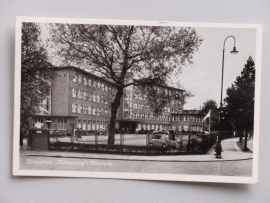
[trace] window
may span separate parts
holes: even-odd
[[[98,80],[97,86],[98,84],[98,88],[101,88],[101,84]]]
[[[96,121],[92,121],[92,130],[96,130]]]
[[[188,121],[188,116],[184,116],[184,121]]]
[[[100,122],[98,121],[96,121],[96,126],[98,130],[100,128],[99,124],[100,126]]]
[[[128,109],[128,100],[124,99],[123,107],[124,109]]]
[[[93,81],[93,87],[96,88],[97,87],[97,83],[94,79]]]
[[[82,92],[79,90],[78,89],[77,95],[79,99],[82,99]]]
[[[123,115],[124,118],[128,118],[129,113],[128,110],[124,110]]]
[[[100,99],[101,103],[105,103],[104,100],[104,96],[101,96],[101,101]]]
[[[181,115],[179,118],[179,121],[183,121],[183,117]]]
[[[168,121],[170,121],[170,116],[167,117]]]
[[[100,103],[100,97],[101,96],[97,95],[97,102]]]
[[[93,100],[93,95],[90,93],[88,93],[88,100],[91,101]]]
[[[98,115],[102,114],[101,113],[101,109],[102,108],[98,107],[96,113]]]
[[[77,90],[73,88],[72,91],[72,97],[76,98],[77,96]]]
[[[146,115],[144,114],[143,114],[143,118],[144,120]]]
[[[73,81],[75,84],[77,81],[77,75],[76,77],[74,74],[72,82]]]
[[[109,86],[105,85],[105,92],[108,92],[108,87]]]
[[[97,108],[93,107],[92,112],[93,115],[96,115],[96,109]]]
[[[83,99],[86,100],[87,100],[87,92],[83,92]]]
[[[168,113],[170,113],[170,108],[168,106],[167,111],[168,109]]]
[[[91,130],[91,120],[88,120],[88,124],[87,129],[90,130]]]
[[[88,81],[88,84],[91,88],[92,84],[92,80],[90,78]]]
[[[81,126],[81,120],[78,120],[77,123],[77,128],[79,128],[80,130]]]
[[[164,111],[166,114],[167,111],[167,107],[164,107]]]
[[[93,94],[93,102],[96,102],[96,96],[97,95]]]
[[[57,125],[57,129],[60,130],[66,130],[67,129],[66,125],[67,127],[67,123],[66,119],[58,119]]]
[[[39,124],[41,128],[43,125],[43,118],[35,118],[35,124],[38,124]],[[35,125],[35,126],[36,126],[37,125]]]
[[[84,78],[84,85],[87,85],[87,80],[88,79]]]
[[[173,116],[173,121],[176,121],[176,116]]]
[[[178,126],[178,131],[182,131],[182,126]]]
[[[152,114],[150,118],[150,114],[148,114],[148,121],[151,117],[152,120],[153,115],[152,117]]]
[[[82,130],[86,130],[86,126],[87,122],[86,120],[83,120],[83,125]]]
[[[147,96],[145,94],[143,97],[143,100],[146,100]]]
[[[101,115],[104,116],[104,110],[105,109],[101,108]]]
[[[133,116],[133,118],[137,119],[137,113],[134,113]]]
[[[77,104],[72,104],[72,113],[76,113],[77,111]]]
[[[78,111],[78,113],[82,113],[82,107],[83,109],[82,105],[78,105],[77,113]]]
[[[83,108],[83,114],[87,114],[87,110],[88,108],[89,107],[85,106]]]
[[[79,84],[83,83],[82,82],[82,76],[79,76],[78,79]]]
[[[134,103],[133,108],[136,109],[137,109],[137,103]]]
[[[102,91],[104,91],[104,83],[102,83],[101,88],[102,86]]]

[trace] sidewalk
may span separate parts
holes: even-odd
[[[26,143],[24,144],[24,148],[20,150],[20,155],[25,156],[40,156],[47,157],[70,158],[92,159],[115,160],[119,160],[140,161],[144,161],[167,162],[213,162],[228,161],[247,160],[253,158],[253,153],[247,152],[242,152],[236,143],[238,140],[238,138],[231,138],[233,139],[228,139],[221,142],[223,150],[222,157],[221,159],[216,159],[214,155],[214,148],[210,149],[208,153],[204,155],[184,155],[150,156],[127,155],[107,154],[85,153],[73,152],[69,152],[47,151],[32,151],[26,149]]]

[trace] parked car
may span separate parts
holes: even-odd
[[[101,128],[97,130],[97,135],[107,135],[107,131],[103,128]]]
[[[170,139],[170,138],[169,134],[167,134],[163,132],[153,132],[149,140],[149,146],[165,148],[169,147],[172,148],[176,148],[176,141]]]

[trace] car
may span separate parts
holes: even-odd
[[[170,138],[169,134],[167,134],[163,132],[154,132],[151,136],[149,140],[149,146],[152,147],[158,147],[165,148],[169,147],[175,149],[176,147],[176,141],[170,139]]]
[[[107,131],[103,128],[101,128],[96,131],[97,135],[107,135]]]

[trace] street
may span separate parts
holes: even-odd
[[[20,155],[20,170],[52,170],[75,171],[115,172],[149,173],[179,174],[202,175],[242,176],[252,176],[252,159],[253,153],[247,152],[242,152],[237,145],[238,138],[233,138],[222,141],[222,149],[223,147],[222,159],[217,159],[215,158],[213,149],[209,150],[208,154],[200,155],[188,155],[166,156],[132,156],[124,155],[102,154],[67,152],[43,151],[31,151],[24,149],[21,150]]]
[[[173,162],[151,161],[144,161],[116,160],[89,159],[79,158],[69,158],[47,157],[20,156],[20,169],[27,170],[32,170],[34,165],[34,170],[53,170],[76,171],[83,171],[106,172],[120,172],[143,173],[153,173],[176,174],[203,175],[212,175],[235,176],[251,176],[252,172],[252,160],[229,161],[215,162]]]

